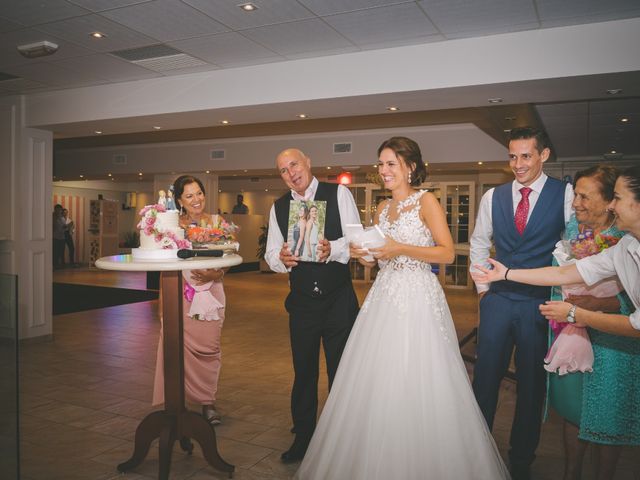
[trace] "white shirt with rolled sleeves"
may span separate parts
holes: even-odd
[[[280,251],[285,241],[279,228],[275,212],[275,207],[272,206],[270,212],[268,237],[265,256],[265,260],[274,272],[282,273],[286,273],[290,271],[280,260]],[[343,185],[338,185],[337,198],[342,231],[345,232],[347,224],[361,223],[358,210],[352,195],[348,188]],[[345,236],[335,240],[330,241],[331,251],[327,261],[336,261],[344,264],[348,263],[350,258],[349,251],[349,245]],[[314,200],[318,185],[318,181],[314,176],[303,197],[292,190],[293,200]]]
[[[494,187],[485,193],[481,200],[475,226],[470,240],[470,262],[472,271],[474,265],[490,266],[487,260],[490,256],[490,251],[492,247],[493,230],[492,217],[492,200]],[[532,190],[529,196],[529,208],[527,220],[528,221],[534,209],[548,176],[542,172],[542,175],[529,186]],[[572,205],[574,197],[574,193],[571,184],[567,184],[564,201],[564,213],[565,225],[568,223],[573,213],[573,209]],[[525,186],[516,181],[512,181],[512,198],[514,215],[522,196],[519,190]],[[475,283],[478,293],[486,292],[489,288],[489,284]]]
[[[585,283],[590,286],[604,279],[617,276],[636,309],[629,317],[630,322],[634,329],[640,330],[640,244],[636,238],[628,233],[614,246],[605,250],[598,254],[578,260],[576,264],[577,269]]]

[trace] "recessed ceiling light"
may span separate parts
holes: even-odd
[[[107,34],[106,36],[104,33],[97,31],[89,33],[91,34],[88,35],[93,38],[98,39],[106,38]]]
[[[244,3],[237,6],[240,8],[244,11],[247,12],[252,12],[258,9],[258,8],[255,4],[251,3]]]
[[[103,133],[103,132],[99,130],[95,130],[94,133],[99,135]]]
[[[300,114],[298,114],[297,117],[303,119],[308,118],[308,116],[306,114],[302,113]]]
[[[508,116],[504,118],[507,121],[514,121],[518,118],[514,116]]]
[[[112,176],[111,179],[111,181],[114,181],[115,180]]]
[[[110,173],[108,173],[108,177],[112,177],[112,174]]]
[[[616,154],[617,153],[616,150],[611,150],[610,153],[612,154]]]
[[[624,123],[628,122],[629,120],[628,118],[624,117],[623,119],[622,117],[620,121]]]
[[[210,174],[210,170],[206,170],[205,172],[206,174]]]
[[[80,178],[84,178],[84,175],[79,175]]]
[[[483,165],[483,162],[482,161],[478,161],[477,164],[479,165]]]
[[[331,166],[327,166],[326,168],[327,170],[331,170]]]
[[[217,191],[220,193],[222,193],[222,190],[220,189]]]
[[[245,174],[246,173],[249,171],[246,169],[243,170]]]
[[[268,192],[269,190],[265,188],[265,192]]]
[[[399,111],[399,108],[395,106],[390,106],[386,108],[388,109],[386,110],[394,112],[396,111]]]
[[[141,172],[139,172],[138,175],[141,176],[144,174]]]
[[[623,92],[623,90],[618,88],[619,89],[608,89],[607,88],[606,93],[610,95],[615,95],[619,94]]]
[[[163,127],[159,126],[153,126],[152,128],[155,130],[159,130]]]
[[[503,101],[503,99],[499,97],[495,97],[493,98],[489,98],[487,101],[490,103],[494,104],[498,103],[502,103]]]
[[[220,123],[224,125],[228,125],[230,122],[227,120],[222,120]]]

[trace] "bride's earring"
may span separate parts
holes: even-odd
[[[412,180],[412,172],[409,172],[408,175],[408,183],[411,184]]]

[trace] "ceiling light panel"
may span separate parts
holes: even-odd
[[[319,19],[313,19],[290,23],[267,26],[245,31],[242,34],[281,55],[287,56],[296,54],[323,51],[348,49],[353,46],[350,42],[328,25]]]
[[[120,81],[135,80],[158,77],[159,75],[133,63],[107,54],[100,54],[83,57],[77,57],[63,60],[55,63],[74,70],[90,72],[94,75],[112,81]]]
[[[418,6],[414,2],[336,15],[323,18],[326,22],[351,41],[357,45],[363,45],[386,42],[440,34]]]
[[[184,3],[170,0],[159,0],[103,12],[102,15],[159,40],[165,42],[203,35],[226,32],[228,28]]]
[[[539,24],[533,2],[528,0],[508,1],[494,0],[479,2],[471,0],[452,1],[432,0],[422,0],[418,3],[441,33],[449,39],[488,35],[539,28]]]
[[[183,40],[170,43],[170,45],[186,53],[223,67],[230,67],[243,66],[258,63],[266,63],[272,61],[284,60],[284,57],[280,56],[240,34],[235,32],[219,34]]]
[[[57,63],[38,62],[34,63],[14,66],[4,68],[5,72],[14,75],[37,82],[41,82],[51,86],[65,87],[82,86],[91,83],[105,83],[106,80],[95,75],[91,72],[72,69]]]
[[[3,8],[2,16],[13,21],[25,26],[31,26],[86,14],[91,13],[87,10],[64,0],[46,0],[46,8],[43,8],[43,0],[21,0],[10,2],[10,8]]]
[[[323,16],[343,13],[395,4],[399,3],[398,0],[297,0],[317,15]]]
[[[235,30],[251,28],[305,19],[313,17],[312,13],[297,2],[289,0],[269,0],[265,2],[253,2],[259,7],[256,11],[246,12],[237,7],[242,1],[216,0],[182,0],[186,3],[201,11],[207,15]]]
[[[74,4],[78,5],[94,12],[98,12],[106,10],[110,10],[135,4],[143,3],[149,0],[72,0]]]
[[[106,52],[138,47],[158,43],[155,39],[134,31],[124,26],[96,14],[94,14],[51,23],[37,28],[42,31],[56,36],[97,52]],[[86,34],[95,31],[103,32],[106,36],[98,40]]]
[[[537,0],[536,3],[539,17],[543,28],[562,26],[569,24],[599,22],[621,19],[640,16],[640,4],[635,0],[618,0],[605,2],[596,0],[585,1],[575,0],[558,2],[557,0]]]
[[[3,18],[0,18],[0,33],[8,32],[13,30],[17,30],[21,28],[23,28],[23,26],[19,24]]]

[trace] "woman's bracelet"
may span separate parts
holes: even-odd
[[[508,274],[511,269],[509,268],[508,267],[505,273],[504,278],[505,281],[509,279],[507,279]]]

